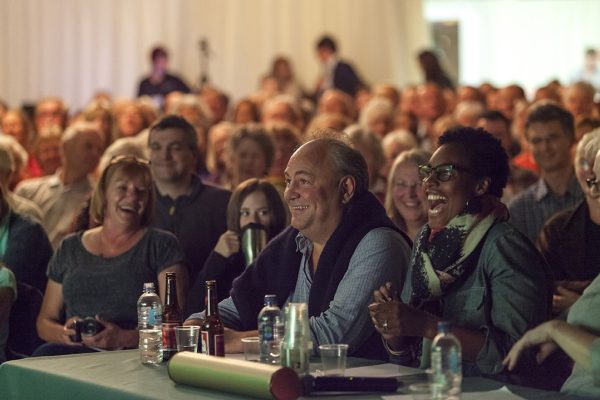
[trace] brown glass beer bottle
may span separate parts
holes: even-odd
[[[218,301],[216,285],[216,281],[212,280],[206,282],[206,300],[205,319],[201,327],[202,353],[209,355],[219,356],[224,357],[225,353],[224,348],[224,326],[219,317],[218,310]]]
[[[176,273],[172,272],[166,272],[166,295],[162,318],[163,350],[163,360],[166,361],[170,359],[177,351],[176,337],[174,328],[181,325],[182,321],[182,314],[178,304],[176,284]]]

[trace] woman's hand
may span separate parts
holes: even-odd
[[[552,306],[552,310],[554,314],[559,314],[571,307],[581,296],[580,294],[575,291],[566,288],[562,286],[558,286],[553,296]]]
[[[75,317],[69,318],[65,323],[63,327],[63,331],[61,337],[62,341],[61,343],[69,345],[78,346],[82,346],[82,342],[76,342],[72,341],[71,337],[76,335],[76,330],[74,329],[74,325],[75,321],[82,319],[76,315]]]
[[[136,330],[126,330],[122,329],[117,325],[103,319],[96,315],[95,319],[104,326],[105,329],[93,336],[82,336],[82,341],[85,346],[98,348],[108,350],[114,350],[124,348],[132,348],[136,346],[138,338]]]
[[[215,252],[226,258],[230,257],[230,256],[239,252],[240,250],[240,239],[237,233],[229,230],[221,235],[214,249]]]
[[[540,346],[536,357],[537,362],[541,364],[558,346],[557,346],[552,337],[552,330],[559,324],[566,323],[558,320],[552,320],[541,324],[535,328],[525,333],[523,337],[515,343],[503,361],[503,365],[510,371],[515,368],[523,351],[534,346]]]
[[[401,302],[400,300],[394,300],[383,303],[373,303],[369,306],[369,310],[374,327],[382,336],[387,341],[404,336],[429,337],[432,326],[434,334],[437,323],[437,318],[426,312]]]

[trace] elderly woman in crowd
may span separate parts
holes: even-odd
[[[263,178],[267,175],[272,164],[274,155],[274,146],[271,138],[264,127],[258,124],[247,124],[239,127],[233,132],[228,144],[228,160],[227,165],[230,178],[229,186],[232,191],[242,182],[251,178]]]
[[[542,324],[525,334],[513,347],[504,361],[508,369],[512,370],[518,365],[524,351],[530,348],[535,348],[537,353],[537,361],[541,363],[546,359],[559,347],[570,357],[575,361],[575,365],[569,377],[561,388],[561,392],[585,397],[600,398],[600,335],[600,319],[597,311],[600,307],[600,276],[597,276],[569,310],[567,320],[552,320]],[[590,201],[600,202],[600,152],[598,152],[594,164],[593,175],[589,179],[589,191],[594,193],[594,199]],[[586,202],[588,196],[586,192]]]
[[[498,376],[503,370],[502,361],[511,347],[528,328],[546,320],[549,313],[551,287],[547,269],[542,257],[528,240],[507,222],[508,214],[506,206],[498,201],[508,176],[508,157],[498,141],[485,131],[468,128],[460,128],[446,133],[439,140],[439,147],[426,165],[420,165],[419,170],[428,203],[428,222],[416,237],[406,280],[399,298],[397,286],[388,283],[375,292],[375,302],[369,306],[372,320],[396,362],[428,367],[428,344],[436,334],[438,321],[445,320],[453,323],[452,331],[462,343],[463,372],[466,376],[486,374]]]
[[[245,227],[252,223],[259,224],[266,229],[268,241],[280,233],[288,224],[287,208],[285,207],[281,196],[275,187],[265,180],[253,178],[241,183],[232,194],[228,204],[227,213],[227,226],[228,230],[221,235],[214,249],[210,254],[191,292],[193,298],[198,299],[199,303],[205,298],[205,281],[215,279],[218,283],[218,291],[219,301],[228,297],[234,279],[241,274],[247,265],[241,250],[241,237]],[[198,304],[196,307],[187,307],[195,312],[203,310],[206,304]]]
[[[48,343],[37,350],[36,355],[60,354],[91,351],[90,347],[110,350],[137,347],[138,340],[136,302],[145,282],[155,282],[164,300],[166,271],[177,272],[178,296],[181,305],[185,296],[186,272],[182,264],[183,256],[176,238],[171,234],[148,226],[153,213],[154,193],[151,174],[147,162],[128,156],[116,157],[104,171],[93,196],[91,206],[92,217],[100,226],[73,234],[64,239],[48,265],[48,282],[37,324],[39,336]],[[93,317],[106,328],[93,336],[82,336],[82,343],[76,343],[71,339],[76,332],[73,328],[74,321],[86,317]],[[64,312],[67,321],[61,321]]]
[[[379,97],[375,97],[370,100],[360,112],[359,121],[360,125],[365,129],[373,133],[381,139],[393,129],[394,125],[394,110],[390,101],[386,98]]]
[[[579,297],[584,289],[600,272],[600,250],[598,246],[600,242],[600,190],[593,182],[596,155],[600,149],[600,128],[585,135],[577,145],[575,157],[575,170],[577,179],[585,197],[577,207],[559,212],[546,222],[539,236],[538,245],[549,264],[555,281],[555,292],[553,300],[553,313],[558,314],[568,309]]]
[[[396,225],[406,233],[414,241],[418,233],[427,221],[427,205],[425,195],[422,189],[422,183],[419,175],[418,166],[427,164],[431,154],[419,149],[413,149],[401,153],[393,162],[388,179],[385,206],[388,215]]]

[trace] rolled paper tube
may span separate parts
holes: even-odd
[[[231,359],[190,352],[179,352],[171,359],[168,365],[168,371],[170,379],[177,383],[226,392],[266,399],[293,400],[301,396],[303,387],[300,378],[292,369],[279,366],[262,364],[254,362]]]

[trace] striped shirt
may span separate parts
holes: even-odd
[[[361,345],[374,331],[367,307],[372,301],[373,291],[388,281],[397,282],[398,287],[402,287],[408,264],[411,250],[400,234],[388,228],[376,228],[367,233],[357,246],[351,258],[347,271],[338,286],[336,293],[327,310],[317,316],[312,316],[309,320],[314,350],[321,344],[334,343],[344,343],[355,349]],[[296,286],[285,302],[308,303],[313,274],[310,262],[312,243],[309,239],[300,234],[296,238],[297,249],[302,255]],[[239,326],[239,314],[230,296],[219,304],[220,315],[225,325],[234,329]]]
[[[543,178],[541,178],[534,184],[515,197],[509,205],[510,219],[510,223],[522,232],[534,243],[536,243],[539,233],[547,220],[556,213],[565,209],[574,207],[580,203],[584,197],[581,189],[574,174],[573,174],[568,184],[567,190],[564,195],[560,196],[552,192],[548,187]]]

